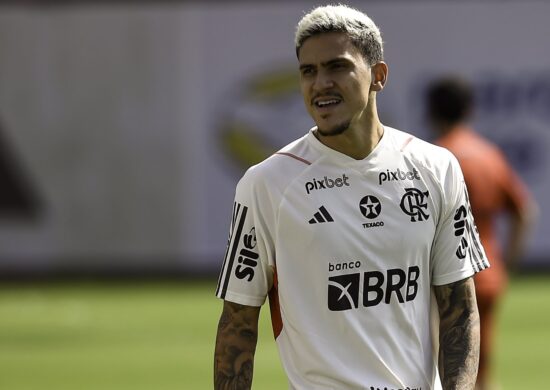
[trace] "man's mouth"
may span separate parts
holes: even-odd
[[[341,100],[339,99],[332,99],[328,100],[319,100],[315,102],[315,105],[320,108],[332,106],[334,106],[341,102]]]
[[[330,96],[332,97],[326,97],[318,98],[314,99],[313,104],[315,106],[319,108],[326,108],[335,106],[342,102],[342,99],[339,97],[334,97]]]

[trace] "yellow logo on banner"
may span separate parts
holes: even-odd
[[[232,97],[230,103],[230,109],[222,116],[219,128],[221,135],[221,145],[227,156],[240,168],[245,169],[262,161],[291,140],[288,127],[285,123],[299,121],[307,114],[303,106],[299,88],[299,74],[295,68],[280,68],[273,71],[255,76],[244,81],[242,89],[238,92],[237,97]],[[302,134],[308,129],[299,128]]]

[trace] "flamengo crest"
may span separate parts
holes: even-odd
[[[425,211],[428,206],[426,200],[429,195],[428,191],[423,192],[415,188],[406,188],[405,193],[401,199],[400,206],[403,212],[411,217],[411,222],[415,222],[427,220],[430,216]]]

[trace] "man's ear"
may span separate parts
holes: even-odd
[[[387,80],[388,72],[388,65],[384,62],[379,62],[371,67],[372,78],[371,85],[371,91],[379,92],[383,89]]]

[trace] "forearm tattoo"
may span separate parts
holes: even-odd
[[[216,390],[229,389],[233,390],[250,389],[251,387],[253,374],[253,362],[257,339],[257,329],[259,312],[260,308],[240,305],[226,301],[219,321],[216,342],[214,368],[214,384]]]
[[[459,390],[474,389],[476,382],[479,358],[480,329],[478,312],[473,279],[469,278],[458,282],[443,286],[436,286],[434,290],[438,305],[440,316],[440,339],[439,368],[444,390],[461,389]]]

